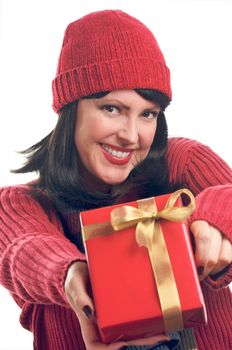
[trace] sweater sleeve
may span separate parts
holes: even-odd
[[[85,260],[84,256],[63,234],[61,225],[54,214],[52,220],[34,198],[22,187],[9,187],[1,189],[0,195],[0,283],[14,295],[23,300],[34,303],[56,303],[62,305],[67,305],[64,290],[64,282],[68,268],[72,262],[79,260]]]
[[[168,147],[167,158],[170,171],[170,181],[173,186],[186,186],[196,195],[209,187],[220,185],[232,184],[232,170],[224,160],[222,159],[208,147],[196,141],[184,138],[170,138]]]
[[[190,219],[190,223],[197,220],[202,220],[206,221],[211,225],[218,229],[223,235],[227,237],[232,245],[232,185],[217,185],[219,186],[210,187],[199,194],[196,198],[196,209]],[[227,268],[226,273],[216,280],[209,276],[205,281],[208,285],[216,289],[223,287],[227,285],[232,282],[232,264],[229,265],[231,266]]]
[[[206,221],[211,225],[215,227],[232,242],[232,169],[214,152],[208,147],[196,141],[182,138],[174,138],[170,139],[167,157],[170,171],[170,181],[173,186],[180,186],[189,188],[196,195],[196,208],[190,220],[190,223],[197,220],[202,220]],[[224,274],[216,280],[210,277],[205,278],[205,282],[214,288],[220,288],[229,284],[232,280],[232,264]]]

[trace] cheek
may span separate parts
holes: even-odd
[[[96,126],[94,122],[93,123],[89,123],[88,120],[84,123],[78,123],[76,127],[75,136],[75,142],[77,149],[78,149],[89,146],[89,144],[93,143],[94,140],[98,139],[99,127]]]
[[[141,145],[144,150],[149,150],[152,144],[155,137],[157,127],[157,123],[154,124],[156,125],[153,125],[148,128],[145,129],[147,130],[144,130],[143,136],[141,141]]]

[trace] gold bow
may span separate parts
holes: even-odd
[[[160,219],[164,219],[170,221],[179,222],[183,221],[191,215],[195,207],[195,200],[192,194],[189,190],[185,189],[181,189],[171,194],[164,208],[160,211],[158,211],[154,202],[154,198],[150,198],[142,200],[138,200],[138,209],[130,206],[124,206],[117,208],[113,209],[111,213],[111,224],[115,232],[137,225],[136,230],[136,240],[139,246],[144,246],[148,249],[150,249],[153,241],[153,236],[155,235],[155,231],[154,226],[156,221]],[[177,207],[173,205],[182,194],[186,194],[190,200],[188,206]]]
[[[160,219],[177,222],[180,222],[188,218],[192,213],[195,207],[195,200],[191,192],[186,189],[182,189],[171,194],[165,206],[161,211],[157,211],[157,209],[154,198],[150,198],[142,200],[137,200],[138,208],[128,206],[124,206],[113,209],[111,213],[111,223],[106,223],[83,226],[83,237],[85,241],[93,237],[112,233],[112,231],[117,231],[125,229],[129,227],[136,226],[136,240],[139,246],[143,246],[147,248],[158,292],[166,332],[183,328],[183,320],[179,296],[173,273],[172,268],[162,230],[160,223]],[[175,206],[175,203],[182,194],[186,194],[190,200],[188,206]]]

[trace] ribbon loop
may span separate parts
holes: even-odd
[[[139,246],[143,245],[147,247],[150,246],[152,240],[151,236],[152,236],[151,232],[155,235],[154,225],[156,221],[162,219],[170,221],[178,222],[183,221],[189,217],[192,213],[195,207],[195,200],[192,194],[189,190],[185,189],[181,189],[171,194],[164,208],[160,211],[150,209],[151,211],[139,208],[135,208],[128,205],[113,209],[111,213],[111,224],[115,231],[121,230],[137,225],[136,230],[136,240]],[[174,205],[177,200],[182,194],[186,194],[191,202],[186,206],[176,207]],[[143,201],[145,202],[150,199],[148,199]]]

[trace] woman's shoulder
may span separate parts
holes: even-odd
[[[207,145],[196,140],[182,137],[170,137],[168,140],[167,157],[168,163],[171,164],[174,162],[177,162],[184,165],[187,163],[192,161],[200,163],[208,161],[218,162],[219,161],[223,161],[218,154],[217,154]]]
[[[175,150],[184,151],[188,151],[192,149],[197,148],[201,146],[207,147],[207,146],[196,140],[188,138],[182,137],[170,137],[168,140],[168,152]]]
[[[7,186],[0,188],[0,217],[12,217],[16,220],[17,218],[21,219],[27,217],[33,218],[37,220],[41,220],[45,222],[48,220],[54,223],[58,223],[59,217],[56,209],[52,202],[48,197],[44,191],[35,187],[30,183],[26,184],[23,184]]]
[[[13,204],[19,206],[23,206],[28,207],[37,205],[41,204],[41,199],[43,199],[43,202],[47,202],[47,206],[48,205],[50,201],[49,200],[45,193],[41,190],[36,188],[35,183],[33,182],[29,182],[31,183],[12,185],[7,185],[0,188],[0,200],[1,204],[7,206],[7,207],[12,205]]]
[[[29,193],[31,189],[30,185],[28,184],[18,184],[16,185],[9,185],[1,186],[0,189],[0,197],[5,196],[9,196],[11,197],[17,195],[23,195],[27,196]]]
[[[197,193],[200,189],[221,184],[232,183],[232,171],[229,165],[217,154],[208,146],[195,140],[181,137],[173,137],[168,140],[167,159],[169,169],[170,179],[171,184],[180,183],[188,186]]]
[[[209,146],[203,143],[196,140],[182,137],[170,137],[168,140],[167,155],[167,159],[169,163],[176,162],[184,164],[194,161],[194,163],[205,163],[209,162],[215,165],[219,163],[224,166],[228,167],[225,161]]]
[[[35,186],[33,186],[37,183],[33,182],[28,182],[30,183],[21,184],[17,184],[1,186],[0,189],[0,196],[4,195],[9,196],[21,195],[21,196],[25,195],[26,196],[30,196],[33,191],[34,193]]]
[[[170,137],[168,140],[168,144],[166,157],[169,165],[169,168],[181,167],[185,167],[186,165],[194,155],[195,154],[197,154],[199,149],[203,146],[204,147],[201,143],[195,140],[187,138],[181,137]]]

